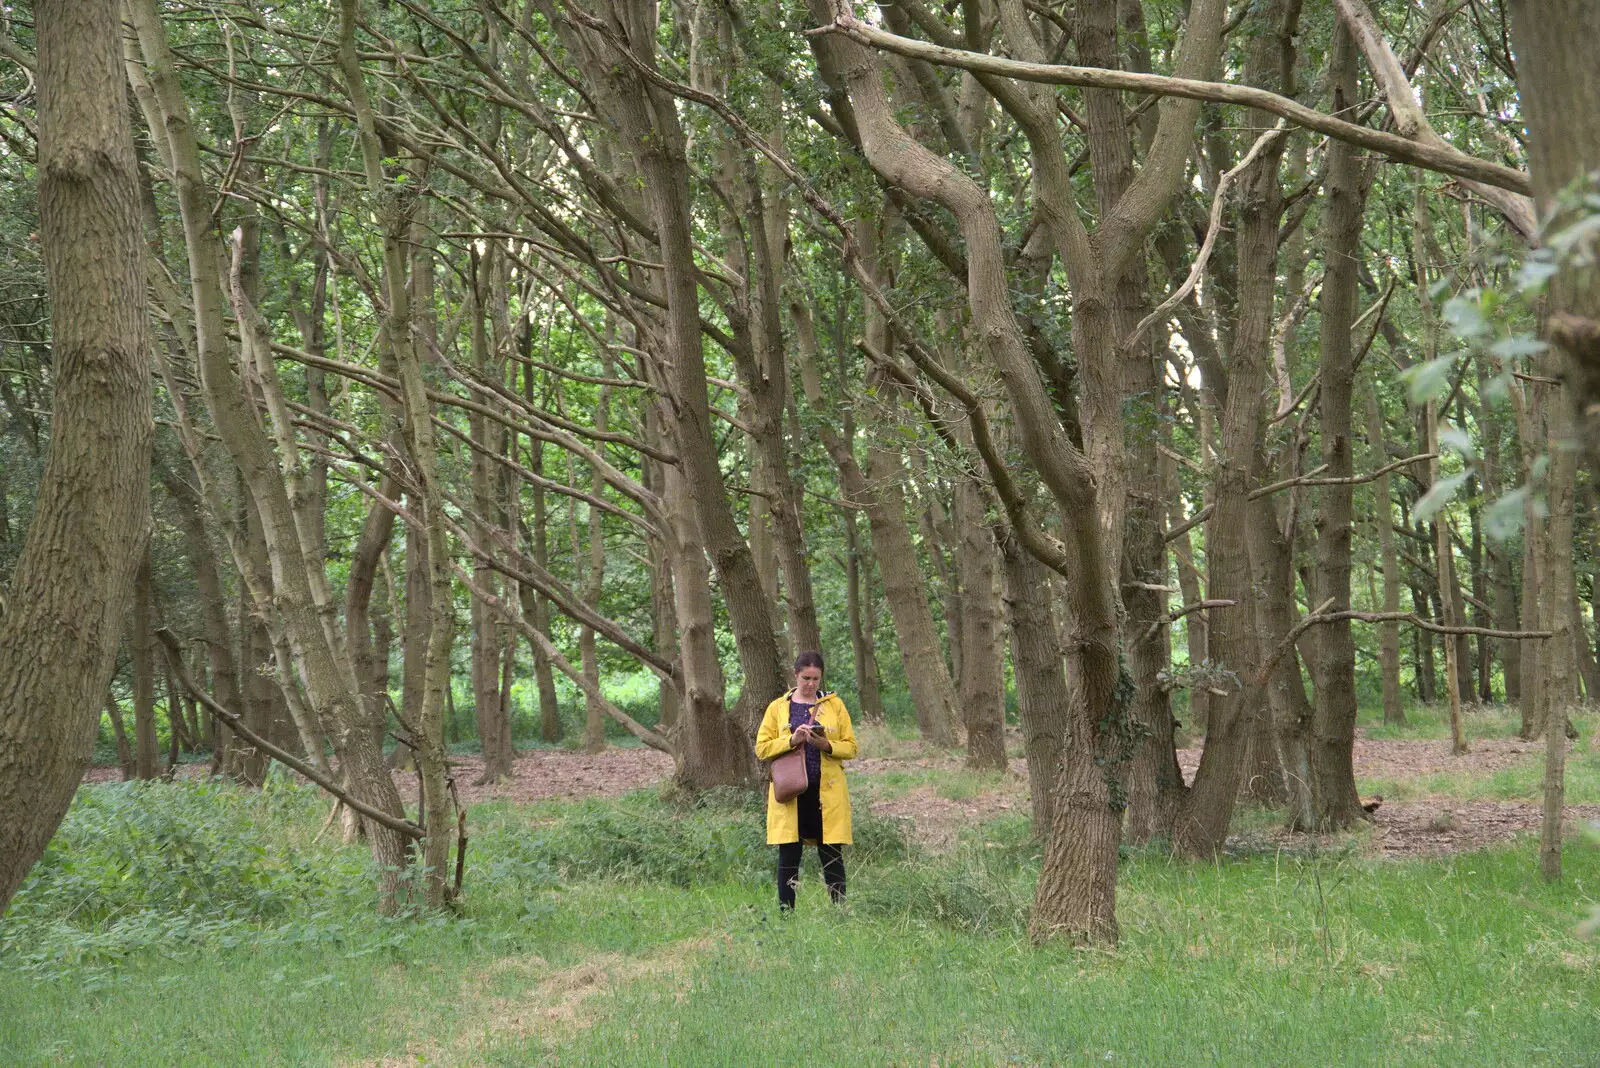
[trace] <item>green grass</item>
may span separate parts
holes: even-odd
[[[731,792],[684,806],[645,792],[618,801],[475,806],[464,914],[392,921],[372,917],[362,850],[312,839],[325,809],[312,792],[280,784],[263,793],[178,784],[84,790],[55,846],[0,927],[0,1063],[346,1065],[406,1057],[404,1063],[625,1065],[816,1064],[1593,1064],[1600,1025],[1600,946],[1572,932],[1595,905],[1600,849],[1572,842],[1564,882],[1550,887],[1537,880],[1531,842],[1437,861],[1379,862],[1342,849],[1257,854],[1213,864],[1178,863],[1149,848],[1126,853],[1119,890],[1122,943],[1113,951],[1029,947],[1024,934],[1038,854],[1021,816],[970,829],[950,854],[918,856],[888,824],[859,814],[848,910],[831,908],[811,871],[796,916],[778,917],[758,804]]]
[[[903,797],[922,786],[931,786],[935,796],[948,800],[965,801],[1001,787],[1005,781],[1005,773],[991,770],[921,768],[912,768],[880,772],[869,777],[858,778],[852,789],[874,799],[893,799]]]
[[[1357,782],[1362,794],[1381,793],[1386,799],[1405,800],[1429,797],[1445,797],[1462,800],[1540,801],[1543,795],[1543,751],[1527,756],[1515,766],[1484,775],[1475,775],[1469,772],[1432,774],[1405,778],[1363,778]],[[1600,803],[1600,752],[1575,749],[1568,754],[1565,775],[1565,800],[1568,805]]]
[[[1448,706],[1442,705],[1423,705],[1411,703],[1405,706],[1407,721],[1403,724],[1387,724],[1383,721],[1381,708],[1365,707],[1357,718],[1365,738],[1377,740],[1428,740],[1450,738]],[[1503,705],[1465,705],[1463,709],[1463,725],[1468,738],[1508,738],[1516,736],[1520,727],[1520,716],[1514,707]]]

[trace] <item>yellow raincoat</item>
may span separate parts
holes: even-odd
[[[856,758],[858,749],[850,718],[843,701],[835,694],[820,695],[815,708],[815,717],[832,746],[831,752],[821,752],[820,804],[823,824],[823,842],[828,845],[852,843],[851,807],[842,761]],[[791,733],[789,727],[789,708],[791,690],[768,705],[754,745],[757,758],[765,763],[791,750]],[[778,802],[769,783],[767,818],[767,840],[769,844],[781,844],[799,841],[798,801]]]

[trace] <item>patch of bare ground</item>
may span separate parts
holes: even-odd
[[[595,754],[562,750],[521,750],[515,761],[513,778],[495,783],[482,783],[483,760],[475,755],[451,756],[453,772],[463,804],[500,800],[525,803],[548,800],[571,800],[592,797],[615,797],[665,781],[673,773],[673,762],[667,755],[645,747],[614,747]],[[417,785],[414,773],[397,774],[397,782],[407,803],[415,802]]]
[[[1372,841],[1375,852],[1385,857],[1422,857],[1477,850],[1523,834],[1538,833],[1541,817],[1540,805],[1530,802],[1434,800],[1386,803],[1373,815]],[[1564,830],[1570,836],[1586,822],[1600,819],[1600,805],[1568,805],[1565,809]]]
[[[523,1039],[538,1039],[542,1044],[558,1041],[592,1024],[595,1012],[594,999],[646,980],[662,986],[680,1000],[688,994],[689,976],[696,958],[714,943],[710,938],[673,942],[644,957],[627,957],[613,953],[599,954],[562,969],[553,969],[538,955],[503,958],[461,978],[456,998],[463,1014],[447,1033],[407,1035],[404,1053],[353,1063],[377,1068],[478,1063],[492,1048]],[[510,993],[493,993],[509,986],[516,988]]]
[[[478,755],[453,755],[450,760],[462,802],[468,804],[492,800],[523,802],[594,797],[614,797],[664,781],[673,773],[672,758],[645,747],[615,747],[593,754],[563,750],[522,750],[515,761],[513,778],[495,783],[481,783],[484,762]],[[414,805],[417,795],[417,780],[413,771],[396,771],[395,779],[404,800]],[[118,781],[121,776],[116,766],[92,766],[82,780],[87,783]],[[176,777],[186,779],[202,779],[210,772],[208,763],[180,764]]]
[[[1354,748],[1354,768],[1357,779],[1398,779],[1445,773],[1484,776],[1523,763],[1533,755],[1544,753],[1543,741],[1530,742],[1515,738],[1492,738],[1472,739],[1468,754],[1452,755],[1449,739],[1413,740],[1379,740],[1363,738],[1359,730]],[[1201,749],[1197,747],[1178,750],[1179,761],[1187,780],[1192,780],[1200,759]]]
[[[1538,830],[1541,816],[1538,802],[1477,800],[1437,797],[1408,801],[1386,800],[1357,837],[1364,851],[1380,857],[1425,857],[1477,850]],[[909,822],[913,840],[934,852],[955,846],[963,829],[1012,813],[1026,815],[1030,809],[1026,761],[1013,757],[1006,776],[994,787],[961,799],[941,797],[932,783],[919,785],[899,795],[870,801],[873,813]],[[1355,773],[1359,779],[1407,779],[1442,774],[1479,778],[1538,759],[1544,744],[1512,738],[1474,739],[1467,755],[1452,755],[1449,740],[1378,740],[1358,737],[1355,746]],[[911,743],[901,743],[903,754],[897,758],[868,758],[857,762],[854,771],[867,779],[890,772],[932,773],[956,771],[964,766],[959,754],[925,751]],[[1282,847],[1296,851],[1349,844],[1350,835],[1312,836],[1269,829],[1232,839],[1232,845],[1253,849]],[[1568,805],[1566,817],[1569,833],[1600,817],[1600,805]],[[1197,747],[1178,751],[1185,778],[1192,779],[1201,753]]]

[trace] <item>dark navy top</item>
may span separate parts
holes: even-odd
[[[795,700],[791,697],[789,705],[789,724],[791,731],[803,724],[812,721],[817,704],[806,704]],[[811,746],[805,746],[805,760],[809,782],[814,786],[820,784],[821,750]]]

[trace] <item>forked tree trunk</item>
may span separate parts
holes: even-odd
[[[1038,885],[1030,931],[1037,941],[1060,935],[1097,942],[1116,941],[1115,891],[1120,822],[1118,767],[1125,761],[1129,730],[1128,707],[1114,696],[1120,676],[1112,579],[1102,541],[1101,512],[1088,459],[1070,443],[1057,418],[1011,308],[998,223],[988,194],[958,169],[912,140],[896,121],[883,91],[882,70],[872,53],[852,41],[829,41],[843,71],[867,160],[885,181],[949,209],[959,223],[968,251],[967,293],[973,334],[983,339],[983,351],[1006,389],[1023,450],[1056,500],[1064,532],[1059,547],[1043,545],[1068,583],[1067,613],[1074,644],[1069,650],[1068,741],[1056,795],[1057,804]],[[836,14],[813,0],[816,14]]]
[[[130,608],[135,570],[147,538],[152,419],[145,333],[145,262],[135,157],[124,88],[119,9],[114,0],[40,0],[32,7],[37,38],[39,237],[51,299],[53,390],[50,446],[25,544],[12,574],[6,614],[0,620],[0,853],[0,913],[59,826],[87,766],[119,639]]]
[[[1222,403],[1221,448],[1215,467],[1213,515],[1207,529],[1207,592],[1211,598],[1237,601],[1237,606],[1212,613],[1209,621],[1208,646],[1212,658],[1242,681],[1225,695],[1213,693],[1209,700],[1205,748],[1173,838],[1178,851],[1193,856],[1211,856],[1222,848],[1245,771],[1251,740],[1262,738],[1267,695],[1253,685],[1261,650],[1253,612],[1253,568],[1249,550],[1252,507],[1247,495],[1254,486],[1273,331],[1278,233],[1283,201],[1277,174],[1284,150],[1284,137],[1269,142],[1241,176],[1236,244],[1238,317],[1226,377],[1206,383]],[[1292,36],[1299,6],[1295,0],[1267,4],[1261,12],[1263,30],[1251,38],[1244,68],[1247,82],[1277,89],[1286,58],[1292,58]],[[1264,112],[1249,111],[1250,127],[1265,131],[1273,122]]]

